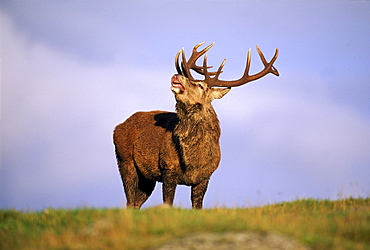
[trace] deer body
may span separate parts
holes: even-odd
[[[192,204],[194,208],[201,208],[204,195],[211,175],[217,169],[220,159],[220,149],[219,145],[220,129],[218,118],[210,102],[215,98],[220,98],[230,90],[228,89],[209,89],[208,97],[204,96],[203,89],[197,90],[199,84],[203,84],[203,88],[207,88],[206,84],[195,80],[195,84],[183,76],[175,75],[172,81],[181,82],[181,86],[186,89],[187,94],[182,93],[177,98],[176,113],[162,111],[138,112],[133,115],[123,123],[117,126],[114,132],[114,140],[119,168],[123,182],[127,200],[127,206],[139,208],[151,194],[155,186],[156,181],[163,182],[163,198],[165,204],[172,205],[177,184],[192,186]],[[173,91],[183,92],[173,86]]]
[[[219,164],[221,155],[219,143],[220,129],[218,118],[211,104],[212,100],[221,98],[230,91],[230,87],[238,86],[259,78],[268,73],[273,73],[278,75],[277,71],[272,65],[277,56],[277,52],[272,60],[268,63],[258,49],[265,67],[264,71],[252,76],[248,75],[250,56],[249,52],[246,70],[243,78],[236,81],[219,81],[218,76],[221,72],[224,61],[217,72],[207,72],[206,56],[202,67],[196,66],[194,62],[212,46],[209,46],[200,52],[195,51],[201,44],[194,47],[192,56],[186,64],[184,51],[180,50],[176,57],[176,67],[179,74],[174,75],[171,80],[172,90],[176,99],[176,113],[162,111],[140,112],[135,113],[124,122],[116,127],[113,136],[119,170],[122,180],[127,200],[127,207],[138,208],[148,199],[154,189],[156,182],[163,182],[163,203],[172,207],[177,184],[191,186],[191,199],[193,208],[202,208],[203,199],[212,173],[216,170]],[[190,68],[203,75],[207,78],[203,81],[193,79],[190,73]],[[181,51],[183,59],[181,69],[178,64],[178,58]],[[221,85],[229,88],[212,88]],[[209,77],[216,74],[214,78]]]

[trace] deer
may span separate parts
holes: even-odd
[[[215,99],[220,99],[229,92],[231,88],[243,85],[261,78],[270,73],[279,77],[279,72],[273,65],[278,56],[278,47],[269,63],[257,45],[256,48],[264,67],[260,72],[252,75],[249,74],[251,55],[251,49],[248,51],[245,70],[243,76],[237,80],[220,80],[219,77],[225,64],[225,58],[216,72],[208,71],[213,66],[207,66],[208,51],[215,43],[209,45],[199,52],[198,48],[205,43],[203,42],[194,47],[191,55],[187,61],[184,48],[179,50],[175,58],[175,66],[177,73],[171,77],[171,88],[176,100],[176,112],[160,111],[136,112],[125,121],[116,127],[113,134],[118,169],[122,180],[124,192],[126,196],[126,207],[139,209],[152,193],[157,182],[162,182],[163,207],[172,207],[174,200],[177,185],[185,185],[191,187],[191,203],[193,209],[202,209],[204,198],[210,178],[220,163],[221,153],[219,141],[221,132],[218,117],[211,103]],[[197,80],[191,75],[191,70],[204,77],[204,80]],[[204,54],[203,65],[197,65],[196,61]]]

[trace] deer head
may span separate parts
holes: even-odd
[[[278,56],[278,49],[277,47],[273,57],[268,63],[258,46],[255,47],[265,68],[258,73],[253,75],[249,75],[250,63],[251,59],[250,50],[249,48],[245,70],[243,76],[237,80],[220,80],[219,77],[226,62],[225,58],[216,72],[210,72],[207,70],[213,66],[207,66],[207,52],[214,44],[214,42],[199,52],[197,50],[204,42],[195,46],[191,55],[188,61],[186,59],[185,52],[182,48],[177,54],[175,60],[175,65],[178,73],[172,77],[172,90],[175,94],[177,101],[186,101],[190,103],[199,102],[199,100],[203,100],[206,102],[210,102],[214,99],[222,98],[227,93],[228,93],[231,87],[237,87],[258,79],[270,73],[279,76],[277,69],[273,65]],[[204,75],[205,79],[203,80],[195,80],[190,71],[193,70],[199,74]],[[203,65],[201,66],[196,65],[196,61],[203,55],[204,55]],[[182,58],[180,67],[179,63],[180,53]],[[214,87],[228,87],[226,88],[212,88]]]
[[[171,80],[172,86],[171,90],[175,93],[176,100],[186,104],[192,105],[198,103],[204,104],[212,102],[213,99],[219,99],[221,98],[230,91],[230,88],[211,88],[205,81],[199,80],[192,80],[184,76],[175,73]]]

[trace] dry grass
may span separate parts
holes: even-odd
[[[351,199],[334,201],[309,199],[283,203],[254,208],[240,208],[232,209],[220,208],[200,210],[151,208],[142,210],[120,209],[96,209],[86,208],[69,210],[53,209],[48,209],[38,212],[25,212],[10,210],[0,210],[0,249],[38,249],[42,248],[101,249],[142,249],[159,246],[174,238],[181,237],[197,232],[224,232],[251,231],[260,233],[277,232],[292,237],[314,249],[370,249],[370,199]]]

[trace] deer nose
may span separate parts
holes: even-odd
[[[179,81],[179,76],[182,76],[179,74],[175,74],[174,76],[173,74],[172,81]]]

